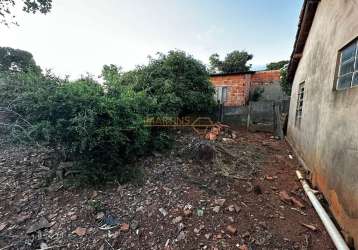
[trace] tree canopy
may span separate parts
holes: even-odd
[[[249,71],[251,67],[251,64],[247,64],[247,62],[253,58],[253,55],[245,51],[240,51],[236,50],[232,52],[228,54],[227,54],[224,60],[220,60],[220,56],[218,54],[214,54],[209,57],[210,67],[210,71],[213,73],[220,72],[224,73],[243,72]]]
[[[287,69],[287,64],[280,69],[280,84],[283,91],[289,96],[291,95],[291,91],[292,87],[291,83],[288,81],[287,76],[288,71],[287,73],[288,67]]]
[[[41,68],[37,65],[31,53],[23,50],[10,48],[11,47],[0,47],[0,71],[15,72],[25,72],[32,71],[36,73],[40,73],[41,72]]]
[[[0,0],[0,24],[8,25],[12,23],[17,24],[17,22],[13,20],[9,20],[15,18],[15,15],[13,14],[15,6],[19,5],[21,1],[22,12],[23,11],[29,13],[35,14],[35,13],[39,12],[43,14],[49,13],[52,7],[52,0],[20,0],[22,1],[16,0]]]
[[[156,109],[160,112],[177,115],[186,115],[194,113],[207,112],[214,106],[213,98],[214,90],[209,80],[209,74],[204,64],[182,51],[174,50],[164,54],[160,53],[154,58],[150,58],[149,64],[144,66],[139,67],[135,70],[124,73],[119,80],[120,85],[132,85],[135,91],[143,91],[146,95],[155,99]]]
[[[285,65],[289,63],[289,61],[287,60],[283,60],[276,62],[272,62],[266,65],[267,70],[278,70],[282,69]]]

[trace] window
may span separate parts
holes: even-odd
[[[300,126],[301,124],[302,115],[303,107],[304,96],[305,86],[304,87],[305,83],[303,82],[299,84],[298,96],[297,101],[296,112],[295,123],[296,121],[296,126]]]
[[[358,85],[358,39],[355,39],[354,41],[350,43],[340,51],[339,52],[339,66],[337,80],[336,85],[336,89],[339,90],[350,88]]]
[[[223,104],[227,101],[227,99],[228,87],[224,86],[222,87],[215,87],[215,100],[220,103]]]

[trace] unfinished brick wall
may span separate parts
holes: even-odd
[[[251,75],[249,74],[235,74],[231,75],[223,75],[213,76],[211,77],[211,81],[215,87],[219,87],[222,86],[228,87],[227,100],[225,104],[225,106],[232,106],[245,105],[247,100],[248,93],[250,85],[250,81]]]
[[[267,85],[278,82],[280,79],[280,71],[278,70],[272,70],[270,71],[260,71],[256,72],[252,75],[251,86],[266,85]]]
[[[240,106],[245,105],[248,101],[250,88],[255,86],[262,85],[266,85],[274,83],[280,80],[280,74],[279,70],[274,70],[272,71],[265,71],[242,73],[236,73],[212,75],[210,79],[212,83],[215,87],[228,87],[227,101],[225,102],[225,106]]]

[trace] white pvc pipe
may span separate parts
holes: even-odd
[[[302,185],[304,190],[316,211],[329,234],[334,244],[338,250],[349,250],[348,246],[330,218],[316,197],[313,191],[303,177],[300,171],[296,170],[296,174]]]

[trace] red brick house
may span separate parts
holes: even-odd
[[[216,92],[216,100],[225,105],[223,106],[239,106],[246,105],[249,99],[250,88],[251,89],[257,86],[264,85],[268,85],[278,83],[280,79],[280,70],[272,70],[270,71],[252,71],[241,73],[226,73],[212,74],[210,79],[215,88]]]

